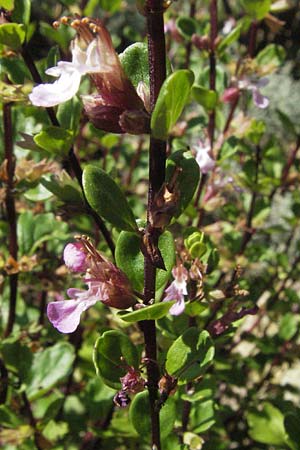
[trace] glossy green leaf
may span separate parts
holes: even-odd
[[[176,179],[176,188],[179,195],[178,204],[174,216],[178,218],[187,207],[191,201],[198,184],[200,175],[199,167],[195,159],[189,151],[179,150],[169,157],[166,162],[166,182],[170,181],[176,169],[180,169],[180,170]]]
[[[1,345],[1,353],[5,360],[6,367],[19,376],[20,380],[23,382],[28,374],[32,364],[33,354],[28,347],[20,343],[20,341],[13,338],[10,338],[3,341]]]
[[[260,51],[256,57],[256,62],[265,69],[266,69],[266,67],[273,69],[280,67],[285,61],[286,57],[286,53],[285,49],[281,45],[273,44],[269,44]]]
[[[295,315],[295,314],[291,312],[284,315],[283,315],[280,321],[278,334],[280,338],[286,341],[290,340],[296,333],[298,330],[299,319],[299,315]]]
[[[171,346],[167,354],[166,365],[166,369],[169,374],[179,379],[179,382],[184,383],[194,380],[204,373],[213,360],[214,354],[214,348],[213,343],[208,332],[204,331],[200,332],[197,328],[191,327],[184,332]]]
[[[97,340],[94,347],[93,359],[97,374],[103,379],[108,386],[118,389],[120,388],[120,378],[124,376],[128,370],[126,365],[132,366],[138,369],[139,361],[139,355],[137,350],[128,337],[128,336],[116,330],[109,330],[111,331],[104,332]]]
[[[284,420],[284,427],[289,439],[289,443],[288,441],[289,447],[293,450],[300,450],[300,417],[292,413],[289,413],[285,415]]]
[[[189,70],[178,70],[172,74],[166,79],[161,88],[151,119],[151,128],[153,136],[158,139],[166,140],[170,131],[175,124],[188,100],[190,95],[190,91],[194,80],[194,74]]]
[[[284,417],[280,410],[273,406],[271,403],[265,402],[262,409],[258,410],[251,410],[246,416],[249,427],[249,434],[251,438],[255,441],[271,445],[285,446],[286,440],[286,435],[284,425]]]
[[[270,0],[241,0],[245,10],[251,17],[257,20],[261,20],[262,19],[266,16],[270,9],[272,1]]]
[[[0,44],[5,45],[13,49],[14,50],[18,50],[21,46],[25,39],[25,32],[24,25],[15,23],[5,23],[0,25]]]
[[[33,400],[42,396],[60,381],[70,373],[75,356],[74,351],[74,347],[69,343],[61,341],[43,351],[40,351],[34,354],[33,363],[30,369],[26,383],[26,392],[29,400]]]
[[[7,10],[12,10],[14,7],[14,0],[1,0],[0,3],[0,7],[2,7]]]
[[[144,257],[140,249],[140,238],[136,234],[127,232],[121,232],[116,245],[116,251],[115,255],[117,266],[126,274],[132,285],[133,289],[142,292],[144,285]],[[156,291],[164,286],[170,277],[171,271],[175,264],[175,255],[174,240],[172,234],[166,230],[159,238],[159,246],[165,265],[166,271],[158,268],[156,278]]]
[[[50,178],[42,178],[41,183],[48,191],[55,195],[61,200],[66,203],[70,202],[74,204],[81,205],[82,209],[84,207],[84,203],[82,194],[78,182],[70,177],[67,173],[63,173],[59,179],[55,176],[51,176]]]
[[[121,318],[123,320],[127,322],[135,322],[143,320],[156,320],[166,316],[170,308],[174,304],[174,300],[170,302],[163,302],[143,307],[135,311],[129,313],[119,312],[118,314]]]
[[[34,142],[40,147],[46,151],[54,156],[58,156],[63,157],[67,155],[69,150],[72,145],[74,138],[72,131],[61,128],[61,127],[52,126],[47,128],[46,128],[39,133],[34,136]]]
[[[210,428],[214,425],[216,421],[216,417],[214,405],[214,401],[212,399],[208,399],[200,402],[196,405],[192,405],[192,410],[190,416],[190,423],[191,428],[194,432],[198,434],[206,432]]]
[[[229,34],[224,37],[218,45],[217,48],[217,52],[220,54],[222,54],[230,45],[238,40],[240,36],[242,29],[242,24],[238,24]]]
[[[22,424],[22,420],[7,406],[3,405],[0,405],[0,422],[2,427],[13,428],[15,428]]]
[[[26,26],[29,24],[30,18],[31,4],[31,0],[16,0],[15,5],[12,16],[12,20],[16,22],[25,24]]]
[[[217,92],[212,90],[206,89],[205,87],[198,85],[194,85],[192,88],[192,95],[195,100],[196,101],[208,111],[213,110],[216,106],[218,98]]]
[[[195,20],[189,17],[180,16],[176,21],[176,26],[180,34],[184,37],[188,39],[190,39],[195,32],[196,34],[197,29],[196,22]]]
[[[102,9],[111,13],[113,13],[119,10],[121,4],[121,0],[99,0],[99,5]]]
[[[57,118],[60,126],[68,130],[72,130],[75,134],[78,128],[81,116],[82,104],[78,98],[75,95],[72,99],[59,105],[57,111]],[[56,64],[51,64],[53,65],[48,65],[51,67]]]
[[[149,87],[149,73],[148,52],[148,48],[146,43],[137,42],[126,48],[124,52],[119,55],[120,60],[123,68],[127,76],[131,81],[134,86],[137,87],[139,82],[143,81]]]
[[[110,176],[100,168],[90,165],[84,169],[83,176],[83,187],[88,202],[93,209],[102,217],[114,226],[123,230],[132,231],[137,231],[137,226],[131,209],[123,193],[120,188]]]
[[[147,390],[138,393],[134,398],[131,404],[129,412],[130,421],[140,436],[148,438],[151,433],[150,409],[149,398],[149,394]],[[166,438],[173,430],[176,414],[175,403],[170,396],[168,400],[160,411],[160,425],[161,435],[162,439]]]

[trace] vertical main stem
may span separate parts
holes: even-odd
[[[148,0],[146,5],[148,49],[149,55],[150,89],[150,99],[151,111],[153,111],[160,89],[166,77],[166,56],[163,15],[163,4],[162,0]],[[160,438],[159,411],[156,406],[158,397],[158,392],[159,370],[157,362],[156,327],[154,320],[141,322],[144,335],[145,345],[145,351],[147,363],[147,372],[149,396],[151,423],[152,449],[161,450]],[[149,226],[149,216],[153,203],[154,198],[160,189],[165,179],[166,146],[166,142],[154,138],[150,136],[149,161],[149,180],[147,214],[147,227],[153,241],[157,244],[159,235],[157,231]],[[144,285],[144,301],[147,305],[151,300],[155,298],[155,288],[156,270],[148,256],[145,256],[144,269],[145,282]]]
[[[7,163],[7,172],[6,195],[5,201],[8,223],[9,234],[8,237],[9,253],[11,257],[17,260],[18,245],[17,242],[17,220],[14,193],[13,194],[14,187],[14,183],[15,161],[13,153],[13,134],[12,127],[11,106],[10,102],[3,105],[3,121],[4,135],[5,159]],[[13,329],[15,320],[18,280],[18,274],[11,274],[9,277],[10,292],[9,297],[9,307],[8,320],[4,335],[6,337],[10,335]]]
[[[215,45],[216,39],[218,35],[218,13],[217,0],[211,0],[210,3],[210,52],[209,56],[210,66],[210,90],[215,91],[216,87],[216,64]],[[209,117],[208,132],[210,143],[211,148],[213,148],[214,141],[215,121],[215,109],[209,113]]]

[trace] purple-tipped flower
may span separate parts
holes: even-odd
[[[184,311],[185,307],[184,296],[188,294],[187,289],[188,272],[182,264],[178,264],[177,266],[173,268],[172,273],[174,280],[166,290],[166,295],[163,301],[170,301],[174,300],[177,302],[170,308],[169,313],[172,315],[180,315]]]
[[[56,82],[37,85],[29,96],[32,103],[37,106],[52,107],[70,99],[78,92],[82,76],[89,74],[97,90],[95,95],[82,96],[86,114],[96,127],[109,132],[122,133],[126,132],[137,134],[149,132],[149,125],[150,117],[146,110],[142,101],[131,82],[127,77],[121,65],[120,60],[113,47],[110,35],[100,20],[85,18],[73,20],[70,25],[77,30],[77,35],[71,46],[72,62],[59,61],[57,66],[48,69],[46,73],[57,78]],[[128,130],[124,114],[129,112],[135,116],[137,124],[135,129],[130,122]],[[62,23],[67,24],[70,20],[66,17],[61,19]],[[124,120],[119,122],[122,115]]]
[[[47,314],[49,319],[53,326],[63,333],[70,333],[75,331],[80,321],[81,314],[97,302],[100,301],[108,306],[120,309],[126,309],[131,306],[136,302],[126,275],[98,252],[87,237],[80,237],[80,245],[72,244],[68,244],[65,249],[64,256],[66,264],[74,271],[80,271],[84,266],[86,270],[85,280],[88,289],[84,290],[71,288],[66,291],[71,300],[61,300],[49,303],[47,309]],[[85,253],[85,259],[82,258]]]
[[[269,103],[269,99],[260,92],[260,88],[262,88],[268,84],[269,82],[268,78],[265,78],[265,77],[258,80],[253,80],[249,78],[245,78],[243,79],[238,82],[238,86],[240,90],[247,90],[252,92],[252,98],[255,105],[259,108],[264,109],[268,107]]]
[[[202,174],[206,174],[215,168],[215,160],[212,158],[211,153],[211,148],[208,142],[206,141],[199,140],[197,145],[193,148],[196,152],[196,160],[199,166],[200,170]]]

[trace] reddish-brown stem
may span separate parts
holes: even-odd
[[[162,84],[166,76],[166,55],[163,14],[163,2],[160,0],[147,0],[146,5],[147,30],[149,61],[150,83],[150,103],[152,112],[154,107]],[[158,450],[161,449],[160,437],[159,408],[157,407],[158,393],[159,370],[157,362],[156,330],[155,321],[151,320],[149,321],[142,321],[141,326],[144,334],[145,346],[145,354],[147,361],[147,373],[150,407],[151,429],[151,445]],[[156,193],[160,190],[165,178],[166,142],[154,138],[150,135],[149,162],[149,180],[147,214],[148,222],[147,226],[149,227],[149,216]],[[148,256],[146,254],[144,265],[144,274],[145,278],[144,291],[144,303],[148,304],[151,300],[155,298],[155,288],[156,270]],[[154,242],[158,243],[158,233],[153,229],[149,228],[149,232]]]
[[[188,69],[190,64],[190,60],[192,47],[192,43],[190,39],[186,47],[186,53],[185,68]],[[196,10],[196,0],[190,0],[190,7],[189,16],[190,18],[194,18]]]
[[[3,118],[4,140],[4,149],[7,171],[6,193],[5,202],[8,224],[9,233],[8,237],[9,255],[17,261],[18,246],[17,239],[17,217],[15,204],[14,189],[15,158],[13,152],[13,133],[11,111],[12,106],[9,102],[3,105]],[[15,321],[18,284],[18,274],[10,274],[9,279],[10,290],[9,297],[9,308],[7,325],[4,334],[5,337],[9,336],[13,329]]]
[[[261,160],[261,153],[260,148],[257,144],[256,149],[255,174],[254,177],[254,185],[251,200],[246,222],[245,229],[242,239],[241,246],[240,245],[239,255],[243,254],[246,248],[254,233],[252,229],[252,223],[257,195],[257,188],[258,176],[259,168]]]
[[[216,87],[216,64],[215,45],[216,39],[218,35],[218,15],[217,0],[211,0],[210,3],[210,50],[209,54],[210,70],[210,90],[215,91]],[[214,141],[215,123],[215,109],[209,113],[208,135],[210,142],[211,148],[213,148]]]
[[[250,32],[248,48],[248,53],[251,58],[254,58],[256,49],[256,43],[258,27],[258,23],[257,21],[253,21],[250,28]]]

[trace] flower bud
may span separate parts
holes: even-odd
[[[238,98],[240,94],[240,91],[238,87],[230,87],[226,89],[225,90],[221,98],[221,101],[225,103],[231,103],[235,102]]]
[[[64,250],[63,257],[65,264],[71,271],[76,272],[85,272],[88,266],[87,261],[87,255],[83,246],[80,242],[68,243]]]

